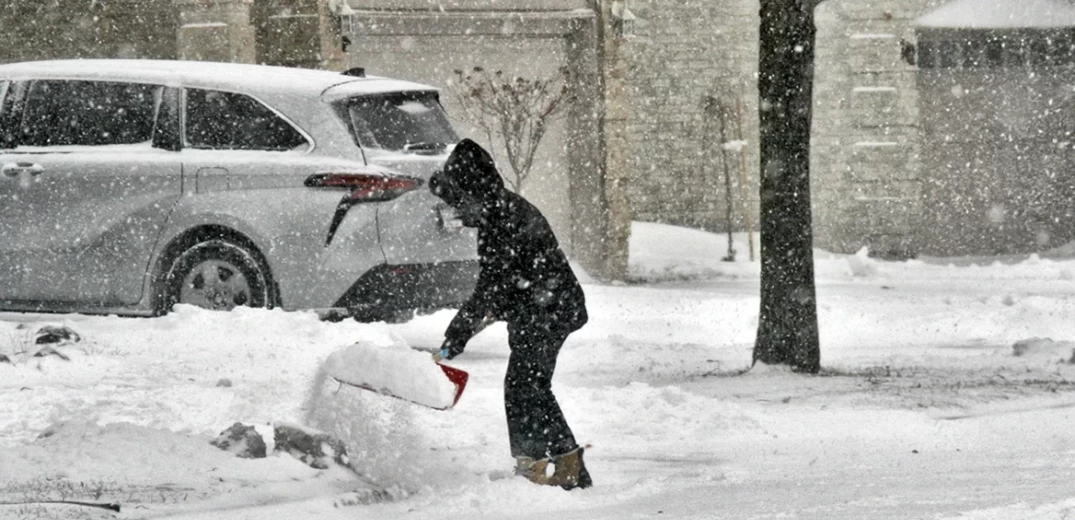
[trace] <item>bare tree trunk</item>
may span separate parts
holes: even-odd
[[[733,232],[734,226],[734,197],[731,179],[731,168],[727,146],[731,140],[728,122],[728,112],[726,104],[721,103],[717,105],[717,115],[719,127],[719,145],[718,150],[725,183],[725,200],[726,206],[725,210],[726,229],[728,244],[728,253],[721,261],[734,262],[736,252],[734,248]]]
[[[750,193],[750,174],[747,161],[747,153],[745,147],[741,146],[738,151],[740,162],[740,180],[741,186],[740,190],[745,193],[743,197],[744,218],[746,222],[746,226],[748,247],[748,258],[751,263],[755,260],[754,234],[754,227],[753,208],[750,202],[749,191]],[[737,135],[736,139],[742,142],[745,138],[743,128],[744,117],[743,102],[741,98],[736,98]]]
[[[820,356],[812,248],[812,226],[809,167],[812,89],[815,36],[813,9],[818,0],[761,0],[760,55],[759,72],[761,177],[760,181],[761,245],[761,303],[759,324],[753,357],[755,362],[790,365],[795,371],[817,373],[820,368]]]

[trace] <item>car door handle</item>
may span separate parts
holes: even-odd
[[[0,169],[5,177],[15,177],[24,172],[34,176],[41,174],[45,170],[40,164],[21,162],[17,163],[5,163]]]

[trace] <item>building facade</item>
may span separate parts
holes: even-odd
[[[862,0],[826,0],[816,11],[818,30],[812,158],[812,195],[817,246],[846,254],[866,246],[875,255],[902,258],[926,255],[1008,254],[1047,250],[1074,239],[1075,167],[1071,146],[1075,108],[1073,97],[1075,1],[1045,0],[1024,4],[1002,0],[903,0],[897,3]]]
[[[758,160],[757,80],[759,8],[757,0],[726,0],[702,2],[686,2],[670,0],[631,0],[630,8],[637,17],[635,35],[630,44],[631,119],[630,124],[631,173],[630,196],[636,219],[683,225],[712,231],[751,228],[757,212]]]
[[[1062,0],[1041,1],[1036,8],[1011,10],[988,5],[994,0],[959,0],[930,13],[916,21],[917,59],[922,152],[921,159],[922,203],[920,245],[928,254],[999,254],[1049,250],[1075,241],[1075,18],[1075,3]]]
[[[921,141],[916,68],[907,57],[915,42],[914,21],[945,0],[902,0],[898,1],[826,0],[815,11],[817,30],[811,171],[815,242],[818,247],[848,254],[867,246],[872,254],[885,257],[904,258],[920,254],[917,233],[921,208]]]
[[[358,65],[371,73],[444,86],[443,100],[461,133],[493,148],[499,160],[506,160],[500,147],[462,114],[453,86],[457,70],[482,69],[537,79],[570,70],[575,88],[571,109],[548,128],[524,194],[546,213],[569,254],[601,280],[626,277],[630,220],[663,222],[715,231],[757,229],[758,196],[757,73],[759,0],[12,0],[0,7],[0,61],[54,58],[115,57],[233,61],[340,70]],[[929,25],[937,12],[968,20],[1015,5],[1004,0],[824,0],[816,10],[817,38],[811,168],[815,245],[846,254],[867,246],[874,255],[903,258],[919,255],[1014,252],[1051,245],[1065,236],[1057,227],[1071,203],[1061,193],[1070,163],[1070,66],[1048,56],[1071,51],[1055,46],[1071,29],[1052,27],[1040,40],[1050,49],[1039,64],[1034,42],[1026,44],[1023,65],[1003,69],[946,64],[939,48],[976,49],[974,41],[1033,41],[1073,0],[1038,0],[1031,5],[1040,12],[1011,34]],[[1008,238],[952,238],[959,233]],[[1029,121],[1017,130],[1010,122]]]

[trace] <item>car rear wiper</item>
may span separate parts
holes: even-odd
[[[447,143],[431,142],[421,142],[417,143],[409,143],[403,146],[403,151],[438,151],[447,147]]]

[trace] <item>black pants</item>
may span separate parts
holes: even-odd
[[[516,325],[508,323],[510,353],[504,385],[505,405],[512,457],[526,456],[536,459],[562,454],[575,449],[577,444],[551,389],[551,382],[560,348],[567,337],[567,333],[551,332],[542,326]]]

